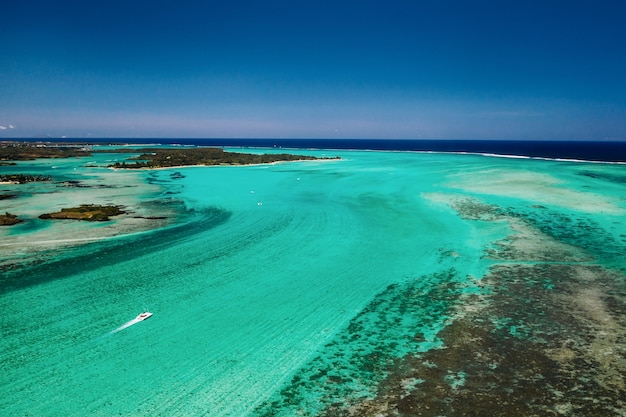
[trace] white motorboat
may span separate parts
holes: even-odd
[[[114,330],[110,333],[116,333],[129,327],[140,322],[145,320],[149,318],[154,314],[145,310],[144,312],[140,313],[137,317],[125,323]]]
[[[137,316],[135,320],[140,321],[146,320],[147,319],[151,317],[153,313],[149,312],[145,311],[147,312],[143,312]]]

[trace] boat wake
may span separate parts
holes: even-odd
[[[131,326],[147,319],[151,317],[153,313],[149,312],[144,312],[140,314],[135,318],[127,322],[110,332],[112,334],[119,332]]]

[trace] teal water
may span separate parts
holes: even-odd
[[[13,416],[150,415],[244,416],[249,415],[314,415],[336,401],[373,397],[386,363],[405,355],[439,347],[436,334],[451,320],[451,308],[462,294],[480,291],[480,280],[492,263],[484,252],[512,232],[507,222],[469,222],[454,209],[455,202],[471,197],[529,221],[556,240],[587,248],[596,258],[613,268],[622,269],[626,239],[624,186],[626,177],[623,166],[457,155],[381,152],[303,150],[297,153],[340,155],[342,160],[239,167],[193,167],[139,172],[111,171],[101,166],[113,156],[104,154],[90,160],[38,161],[19,165],[21,172],[52,172],[60,178],[84,181],[89,188],[60,188],[53,184],[0,185],[1,193],[18,193],[18,198],[1,201],[3,211],[25,212],[29,223],[1,231],[0,254],[5,265],[0,290],[0,414]],[[119,202],[145,215],[166,211],[175,221],[150,226],[143,220],[117,220],[110,224],[38,224],[36,213],[87,199],[91,202]],[[146,308],[155,316],[114,333]],[[0,167],[4,173],[16,168]]]

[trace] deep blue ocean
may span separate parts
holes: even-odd
[[[236,139],[214,138],[210,139],[160,138],[144,138],[140,139],[107,139],[87,140],[91,142],[106,141],[145,144],[173,144],[206,146],[245,147],[271,147],[294,148],[330,149],[380,150],[387,151],[421,151],[488,154],[524,156],[536,158],[569,159],[592,161],[626,162],[626,142],[614,141],[532,141],[510,140],[414,140],[392,139],[274,139],[270,138],[260,139]],[[85,139],[64,139],[61,141],[85,141]]]

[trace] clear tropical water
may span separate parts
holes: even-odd
[[[160,415],[254,416],[259,415],[321,415],[337,405],[375,399],[392,362],[444,347],[438,333],[452,322],[467,295],[485,293],[482,279],[499,260],[487,255],[515,231],[511,219],[522,219],[544,237],[523,241],[532,251],[548,242],[578,249],[576,262],[592,262],[615,271],[624,271],[626,240],[626,172],[623,165],[564,162],[465,155],[385,152],[302,150],[297,153],[340,155],[341,160],[238,167],[195,167],[134,172],[102,168],[113,156],[106,153],[90,159],[24,162],[15,167],[0,167],[3,172],[44,173],[53,177],[53,182],[0,186],[3,193],[16,193],[18,197],[0,201],[2,210],[24,215],[28,222],[0,230],[0,257],[3,266],[0,290],[0,414],[13,416]],[[121,203],[136,215],[103,224],[41,221],[36,215],[80,203]],[[502,216],[490,222],[468,214],[467,201],[491,207]],[[114,332],[146,308],[154,317]],[[403,381],[408,390],[420,390],[421,378]],[[463,374],[448,375],[451,386],[463,385]],[[59,181],[78,180],[85,187],[60,187]],[[168,221],[150,219],[165,214]]]

